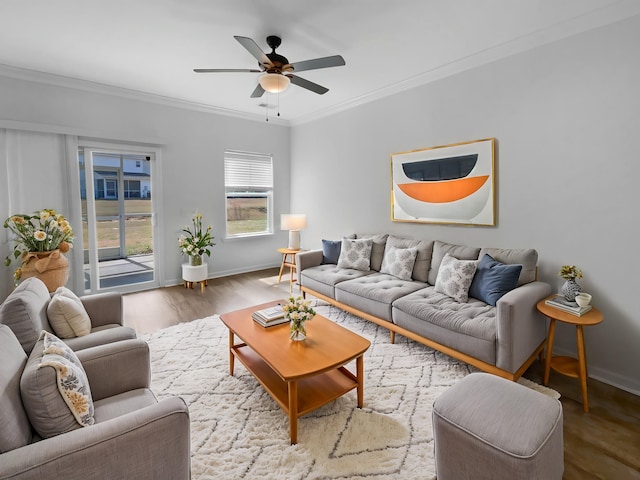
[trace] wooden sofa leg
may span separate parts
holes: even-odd
[[[390,343],[393,344],[395,343],[395,332],[390,330]]]

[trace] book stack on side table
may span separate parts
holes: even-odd
[[[576,302],[566,300],[563,295],[557,295],[553,297],[545,300],[545,304],[558,309],[577,316],[582,316],[593,308],[590,304],[581,308]]]
[[[278,304],[278,305],[253,312],[252,316],[253,320],[262,326],[267,327],[277,325],[288,321],[284,316],[284,311],[282,310],[282,306]]]

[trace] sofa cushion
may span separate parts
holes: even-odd
[[[532,249],[510,249],[488,248],[481,248],[479,258],[482,258],[486,253],[497,261],[506,264],[518,264],[522,265],[522,270],[519,277],[517,285],[518,286],[535,281],[537,276],[537,266],[538,254],[536,250]]]
[[[480,261],[475,275],[469,289],[469,295],[491,305],[496,306],[497,302],[502,296],[516,287],[522,269],[522,265],[506,265],[499,262],[494,259],[489,255],[485,254]]]
[[[55,292],[52,297],[47,308],[48,320],[56,335],[60,338],[70,338],[88,335],[91,331],[91,321],[81,300],[72,291],[65,287],[59,287]]]
[[[380,271],[380,273],[386,273],[395,276],[402,280],[411,280],[412,276],[412,273],[418,251],[416,247],[406,248],[390,247],[392,248],[385,248],[385,253]]]
[[[337,265],[340,268],[353,269],[368,272],[370,269],[371,253],[373,242],[372,238],[362,239],[349,239],[345,237],[342,239],[341,250]]]
[[[403,312],[424,324],[432,324],[442,328],[449,332],[455,332],[467,337],[479,339],[488,342],[495,360],[496,322],[496,308],[474,298],[469,298],[468,303],[461,303],[446,295],[435,291],[435,287],[430,286],[398,299],[393,303],[394,311],[394,322],[401,326],[406,326],[396,320],[396,310]],[[455,348],[457,347],[447,343],[446,338],[433,340]],[[412,327],[412,331],[424,336],[430,337]],[[456,349],[472,354],[473,353],[461,348]]]
[[[345,281],[375,273],[371,271],[366,272],[353,269],[345,269],[332,264],[326,264],[308,268],[301,271],[300,276],[301,285],[310,289],[318,293],[335,299],[335,285]]]
[[[477,260],[480,248],[469,247],[447,243],[436,240],[434,243],[433,253],[428,278],[428,284],[435,285],[440,265],[445,255],[448,253],[452,256],[460,260]]]
[[[44,283],[36,277],[30,277],[21,282],[19,286],[7,297],[0,307],[0,323],[7,325],[14,333],[26,353],[30,353],[42,330],[51,330],[47,317],[47,308],[50,298],[50,294]]]
[[[330,240],[322,239],[322,250],[323,254],[322,263],[325,264],[334,264],[334,265],[338,263],[338,259],[340,255],[341,249],[341,240],[334,241]]]
[[[93,414],[93,404],[87,379],[81,364],[71,349],[50,333],[43,331],[31,352],[22,376],[20,385],[23,404],[33,427],[42,438],[47,438],[80,428],[81,424],[90,425],[94,423]],[[73,415],[72,408],[78,416]]]
[[[0,407],[0,454],[4,453],[29,444],[32,439],[32,430],[26,413],[23,406],[20,391],[20,380],[24,368],[27,362],[27,357],[20,343],[12,331],[8,326],[0,324],[0,366]]]
[[[403,280],[388,274],[375,272],[369,275],[338,283],[335,288],[335,299],[357,309],[387,321],[391,321],[391,306],[394,300],[424,288],[427,284],[420,282]]]
[[[469,288],[473,280],[478,264],[478,260],[460,260],[453,257],[447,253],[441,263],[435,285],[435,291],[446,294],[459,302],[467,302]]]
[[[387,249],[392,247],[403,248],[407,248],[416,247],[418,251],[412,274],[412,278],[421,282],[427,282],[433,251],[434,241],[420,240],[398,237],[390,234],[386,241],[385,254]]]
[[[387,239],[389,234],[356,234],[356,239],[372,239],[373,241],[370,264],[370,268],[376,271],[380,271]]]

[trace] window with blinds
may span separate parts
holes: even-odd
[[[273,184],[273,167],[271,155],[233,151],[225,151],[224,166],[226,206],[226,237],[234,237],[273,233],[272,208]]]

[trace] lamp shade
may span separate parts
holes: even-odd
[[[306,214],[281,214],[281,230],[300,230],[306,228]]]
[[[292,250],[300,250],[300,234],[299,230],[306,228],[306,215],[302,214],[281,214],[281,230],[289,230],[289,235],[288,248]]]
[[[275,73],[266,73],[259,77],[258,81],[264,90],[270,93],[278,93],[282,92],[287,89],[290,83],[290,79],[286,76],[281,74]]]

